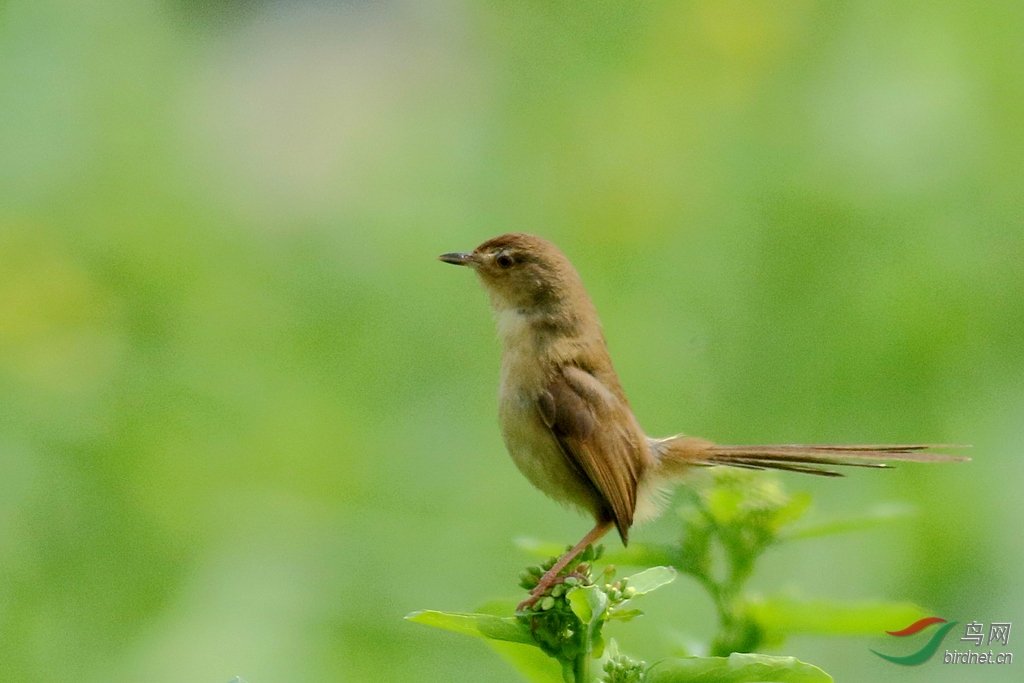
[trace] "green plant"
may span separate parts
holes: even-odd
[[[906,506],[883,506],[853,518],[799,522],[812,502],[806,494],[788,495],[773,476],[717,467],[703,483],[687,490],[683,503],[677,510],[680,527],[678,543],[662,545],[635,543],[605,559],[617,564],[649,567],[617,581],[612,563],[598,571],[593,564],[602,558],[602,548],[589,548],[560,574],[564,578],[530,608],[513,613],[512,603],[493,603],[472,614],[420,611],[407,616],[411,621],[482,637],[529,679],[537,683],[593,683],[652,683],[784,681],[798,683],[817,683],[833,680],[823,670],[793,658],[754,653],[758,649],[780,647],[789,633],[872,635],[923,616],[925,610],[908,603],[853,603],[786,596],[763,598],[746,594],[744,588],[763,552],[781,543],[872,527],[910,514]],[[604,627],[612,621],[628,621],[642,614],[633,601],[672,582],[679,573],[693,578],[707,591],[718,613],[718,630],[708,646],[710,656],[667,659],[648,665],[619,652],[616,641],[605,638]],[[541,574],[554,563],[560,548],[549,543],[522,543],[531,552],[552,556],[540,565],[530,567],[520,576],[522,588],[532,590]]]

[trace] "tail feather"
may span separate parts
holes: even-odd
[[[706,440],[692,437],[677,436],[664,439],[651,439],[651,446],[668,472],[693,466],[710,466],[721,465],[751,469],[771,469],[834,477],[844,475],[828,467],[854,467],[887,468],[892,466],[880,461],[941,462],[967,461],[971,458],[932,452],[933,448],[958,448],[964,446],[921,444],[830,445],[719,445]]]

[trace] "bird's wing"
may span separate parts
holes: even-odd
[[[595,377],[581,368],[566,365],[555,373],[538,399],[538,409],[543,420],[557,440],[570,462],[584,473],[603,500],[605,509],[598,511],[598,515],[615,522],[621,537],[626,543],[636,505],[638,485],[648,458],[645,439],[636,422],[629,407]]]

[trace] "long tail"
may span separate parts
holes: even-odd
[[[666,474],[677,474],[692,466],[712,466],[721,465],[761,470],[773,469],[833,477],[845,476],[829,467],[844,466],[879,468],[891,467],[885,461],[934,462],[948,462],[967,461],[971,458],[931,452],[934,448],[956,448],[964,446],[927,444],[868,445],[720,445],[695,437],[676,436],[663,439],[649,439],[652,450],[656,453]]]

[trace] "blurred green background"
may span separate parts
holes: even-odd
[[[821,513],[850,513],[882,501],[910,501],[921,517],[886,530],[796,544],[772,554],[753,582],[766,593],[792,588],[807,596],[913,600],[950,619],[1024,623],[1024,496],[1024,6],[1017,2],[951,3],[707,1],[695,2],[394,2],[138,0],[6,0],[0,3],[0,680],[34,683],[127,681],[289,683],[316,681],[516,681],[515,673],[478,642],[401,621],[414,609],[470,610],[492,597],[509,597],[526,557],[511,542],[518,535],[573,542],[591,525],[532,490],[504,453],[496,423],[498,348],[485,297],[471,275],[434,260],[512,229],[550,237],[574,260],[597,304],[623,384],[649,434],[693,433],[725,442],[972,442],[971,464],[856,473],[839,483],[784,476],[788,488],[813,491]],[[792,639],[784,649],[846,680],[1017,681],[1012,667],[892,666],[867,652],[886,640]],[[632,653],[654,659],[713,632],[711,603],[692,583],[682,579],[646,604],[650,616],[616,632]],[[664,520],[633,534],[638,540],[669,532]],[[1008,649],[1024,651],[1016,629]]]

